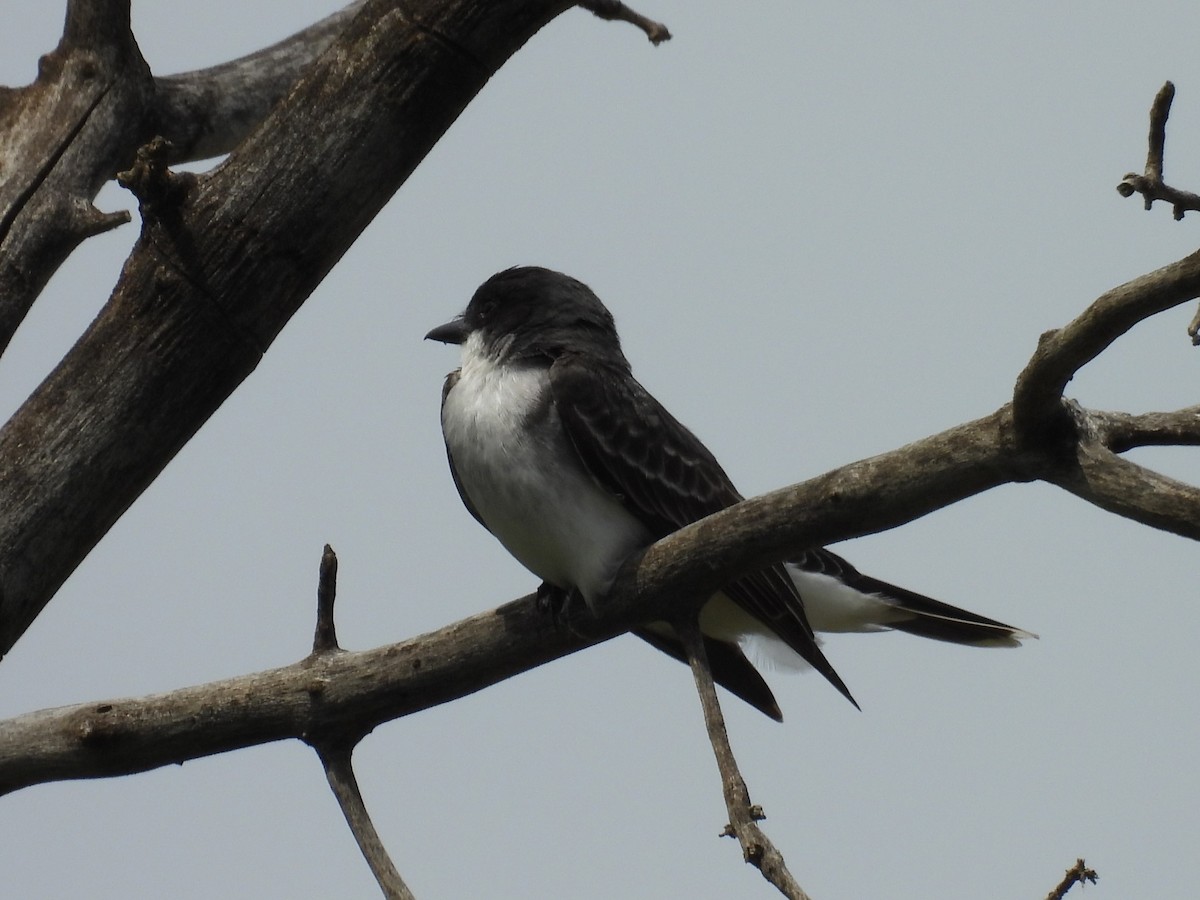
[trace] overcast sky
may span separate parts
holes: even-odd
[[[464,307],[474,287],[499,268],[530,262],[562,269],[589,283],[614,312],[637,377],[705,441],[748,495],[786,485],[990,412],[1005,402],[1040,333],[1069,321],[1102,291],[1190,252],[1200,243],[1200,214],[1179,223],[1113,190],[1125,171],[1143,166],[1148,104],[1167,78],[1179,87],[1167,145],[1166,180],[1200,191],[1200,8],[1178,3],[840,3],[648,1],[638,8],[669,25],[676,38],[655,49],[635,30],[571,10],[537,36],[492,81],[282,333],[260,365],[74,574],[0,668],[0,714],[176,688],[293,662],[310,648],[319,551],[329,541],[340,555],[338,627],[343,646],[364,649],[427,632],[530,591],[537,583],[461,508],[446,467],[437,416],[441,382],[458,355],[421,337]],[[1095,898],[1193,898],[1200,815],[1196,545],[1108,515],[1047,485],[1007,486],[890,532],[836,547],[864,571],[1041,634],[1022,650],[973,650],[896,635],[836,636],[825,649],[863,707],[858,713],[818,676],[770,674],[787,721],[779,726],[733,700],[725,704],[732,739],[766,828],[815,898],[1042,898],[1080,855],[1102,874]],[[399,868],[419,898],[768,898],[776,895],[718,834],[726,814],[688,671],[628,636],[375,731],[355,754],[367,802]],[[34,787],[0,800],[0,878],[6,898],[370,898],[378,894],[310,750],[292,741],[121,779]],[[160,75],[215,64],[278,39],[339,7],[335,0],[136,2],[133,23],[145,57]],[[102,306],[136,234],[136,223],[87,242],[56,277],[0,364],[0,416],[15,410]],[[1069,393],[1090,407],[1143,411],[1196,404],[1200,356],[1185,336],[1190,306],[1146,322],[1073,380]],[[26,84],[61,30],[62,4],[28,3],[0,29],[0,84]],[[1135,453],[1175,476],[1200,481],[1195,449]],[[97,202],[106,210],[132,204],[111,184]]]

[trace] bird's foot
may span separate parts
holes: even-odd
[[[573,627],[572,622],[582,599],[577,589],[560,587],[544,581],[536,591],[537,606],[540,612],[549,615],[557,628],[564,629],[576,634],[580,633]]]

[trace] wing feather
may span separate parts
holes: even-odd
[[[563,354],[550,367],[550,385],[556,407],[567,434],[589,473],[639,518],[658,539],[743,499],[709,449],[623,369],[598,367],[595,361]],[[820,650],[804,612],[803,601],[781,563],[740,578],[723,589],[741,607],[765,624],[854,703],[849,691]]]

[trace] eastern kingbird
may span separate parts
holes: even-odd
[[[467,509],[524,566],[545,581],[539,593],[580,594],[591,609],[601,602],[624,559],[633,551],[743,499],[710,451],[633,378],[609,311],[586,285],[567,275],[539,267],[515,267],[492,276],[475,293],[462,316],[431,330],[425,338],[462,346],[461,367],[447,375],[442,394],[441,420],[453,480]],[[1029,633],[866,576],[828,549],[816,548],[730,583],[703,606],[700,621],[715,680],[771,718],[783,718],[773,694],[741,648],[748,639],[764,637],[780,641],[824,675],[850,702],[857,704],[818,646],[814,633],[897,629],[931,638],[972,645],[1017,646]],[[633,631],[653,646],[686,662],[683,646],[668,624],[655,623]]]

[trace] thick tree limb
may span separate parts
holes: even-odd
[[[131,161],[137,147],[159,134],[173,144],[171,162],[198,159],[229,151],[258,124],[366,1],[358,2],[279,43],[241,59],[212,68],[161,79],[152,78],[129,28],[129,0],[73,0],[68,6],[64,35],[57,49],[44,58],[34,85],[0,93],[0,164],[5,176],[0,183],[0,354],[52,275],[83,239],[129,221],[126,211],[105,215],[91,205],[100,187]]]
[[[533,595],[403,643],[364,652],[316,655],[291,666],[139,699],[104,701],[27,714],[0,724],[0,794],[45,781],[126,774],[288,737],[316,741],[323,734],[365,734],[380,723],[464,696],[651,619],[673,619],[683,599],[707,596],[729,580],[799,548],[826,544],[894,527],[1002,483],[1045,478],[1106,509],[1183,534],[1191,496],[1172,501],[1176,483],[1140,469],[1113,474],[1113,465],[1133,465],[1092,447],[1081,455],[1077,473],[1064,472],[1061,459],[1018,446],[1010,407],[891,452],[844,466],[818,477],[741,503],[668,536],[625,564],[607,602],[584,636],[557,630],[540,611]],[[1114,499],[1116,480],[1137,477],[1148,499],[1143,507]]]
[[[1075,466],[1054,471],[1046,479],[1101,508],[1141,523],[1196,540],[1200,540],[1200,489],[1140,466],[1117,455],[1097,441],[1082,441],[1078,448]]]
[[[411,0],[404,4],[372,0],[340,35],[338,52],[326,54],[267,121],[220,169],[197,180],[173,202],[148,211],[143,233],[108,304],[79,342],[0,433],[0,654],[8,651],[79,562],[181,447],[254,367],[285,323],[501,63],[567,3],[469,0]]]
[[[461,697],[651,619],[672,619],[687,599],[706,596],[733,577],[798,547],[824,544],[896,525],[1025,473],[1012,467],[1010,413],[1005,410],[892,452],[840,468],[818,478],[742,503],[671,535],[625,565],[611,596],[584,636],[555,628],[532,595],[418,638],[370,651],[317,654],[290,666],[144,698],[90,703],[20,716],[0,724],[0,794],[43,781],[127,774],[246,746],[294,737],[318,744],[325,735],[365,734],[382,722]]]
[[[1200,296],[1200,250],[1182,259],[1106,292],[1068,325],[1042,335],[1035,353],[1017,381],[1014,393],[1014,420],[1021,441],[1042,444],[1071,437],[1071,415],[1063,404],[1063,391],[1073,375],[1139,322],[1155,314]]]
[[[357,0],[343,9],[273,45],[238,59],[209,68],[155,79],[156,94],[152,111],[153,133],[164,136],[172,145],[171,163],[202,159],[229,152],[263,121],[272,108],[293,86],[302,72],[319,55],[366,4],[366,0]]]
[[[93,208],[91,200],[116,169],[130,160],[135,143],[130,134],[142,135],[143,116],[153,92],[153,81],[129,30],[129,0],[73,0],[68,5],[64,35],[57,48],[42,58],[37,81],[28,87],[0,94],[0,167],[5,175],[0,182],[0,354],[51,276],[83,239],[128,221],[127,213],[106,215]]]
[[[0,792],[48,780],[123,774],[276,739],[366,733],[381,722],[455,699],[653,618],[668,618],[679,598],[706,596],[731,577],[798,547],[824,543],[888,527],[937,509],[949,496],[964,497],[1009,479],[1006,410],[892,453],[847,466],[819,478],[736,506],[668,537],[625,566],[613,594],[586,639],[554,629],[531,596],[411,641],[367,652],[317,655],[291,666],[141,699],[93,703],[18,717],[0,726]]]

